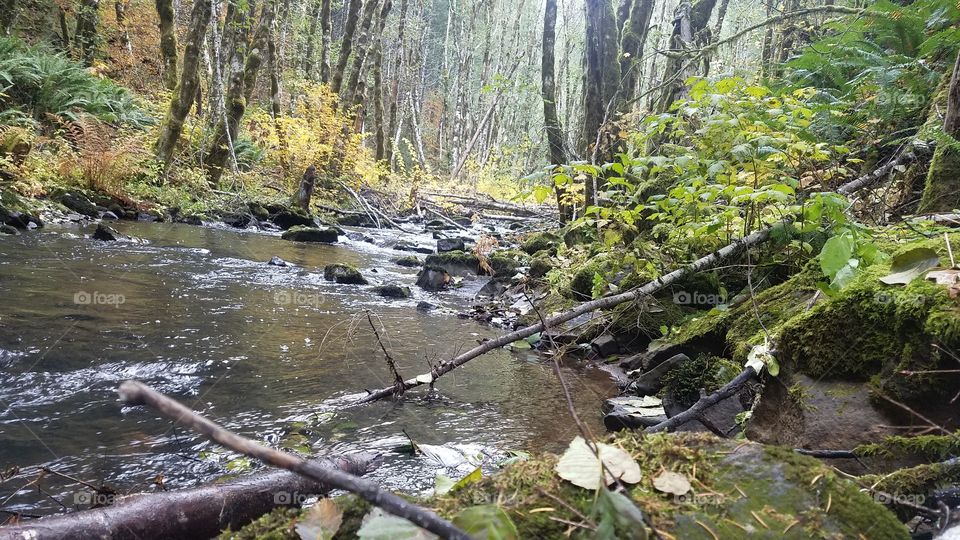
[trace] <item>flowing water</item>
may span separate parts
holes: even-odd
[[[369,476],[391,489],[415,494],[432,488],[436,473],[457,474],[428,459],[399,450],[411,438],[420,443],[481,447],[488,466],[511,450],[561,450],[577,433],[549,364],[532,352],[494,351],[439,380],[436,395],[417,389],[400,400],[361,406],[346,405],[364,389],[387,386],[391,380],[381,350],[363,313],[369,308],[384,330],[384,342],[406,377],[428,371],[428,362],[448,357],[502,331],[443,311],[421,312],[415,308],[421,299],[456,310],[467,308],[482,279],[468,281],[463,290],[433,294],[413,287],[416,271],[390,262],[403,253],[361,242],[322,245],[288,242],[270,234],[172,224],[116,223],[116,228],[144,242],[99,242],[88,238],[93,226],[51,226],[15,237],[0,237],[0,472],[19,466],[21,473],[0,482],[0,509],[45,515],[74,505],[83,486],[52,474],[35,483],[35,467],[44,466],[95,485],[106,484],[122,493],[154,490],[153,480],[161,474],[167,488],[185,487],[236,471],[243,461],[142,408],[121,406],[115,394],[120,381],[135,378],[173,396],[241,434],[277,446],[308,448],[319,455],[366,450],[382,453],[385,463]],[[563,368],[581,416],[599,433],[599,404],[616,390],[606,373],[569,360]],[[322,279],[324,264],[354,264],[373,282],[410,284],[414,298],[388,301],[373,295],[369,287],[333,284]],[[275,267],[264,262],[277,255],[293,266]],[[381,240],[390,233],[364,230]]]

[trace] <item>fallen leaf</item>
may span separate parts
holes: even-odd
[[[344,513],[332,499],[324,498],[310,508],[305,515],[296,522],[295,529],[299,537],[303,540],[330,540],[340,528]]]
[[[560,477],[580,487],[594,490],[600,487],[604,472],[601,466],[601,460],[606,469],[605,485],[611,484],[617,479],[623,482],[632,484],[640,481],[642,477],[639,465],[626,451],[613,446],[601,443],[597,444],[600,460],[596,456],[583,438],[578,436],[574,439],[557,464],[556,471]]]
[[[927,248],[915,248],[899,255],[894,258],[891,264],[891,273],[879,279],[880,281],[888,285],[899,284],[907,284],[913,280],[939,265],[939,258],[937,254],[933,249]]]
[[[517,529],[507,513],[500,507],[494,504],[486,504],[467,508],[459,512],[453,519],[453,523],[473,538],[479,540],[516,540],[519,536]]]
[[[362,539],[379,540],[431,540],[439,537],[417,526],[405,519],[388,514],[379,508],[375,508],[363,518],[361,527],[357,532],[357,537]]]
[[[691,485],[686,476],[682,474],[670,471],[665,471],[654,479],[653,484],[656,489],[662,492],[678,496],[683,495],[690,491]]]

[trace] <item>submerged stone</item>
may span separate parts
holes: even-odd
[[[338,239],[338,233],[335,229],[329,228],[323,229],[314,227],[294,226],[285,231],[281,236],[282,239],[287,240],[304,242],[327,243],[335,243]]]

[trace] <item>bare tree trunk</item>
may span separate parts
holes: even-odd
[[[159,20],[161,62],[164,85],[170,91],[175,90],[177,85],[177,49],[173,0],[156,0],[155,4]]]
[[[302,210],[308,214],[310,213],[310,203],[315,186],[316,174],[316,169],[315,165],[311,164],[304,173],[299,186],[297,198],[298,204]]]
[[[686,79],[696,72],[693,68],[692,50],[698,42],[703,42],[703,32],[709,34],[708,25],[717,0],[698,0],[692,7],[688,0],[683,0],[677,10],[675,18],[675,24],[670,43],[670,50],[674,53],[667,61],[664,73],[663,86],[656,108],[657,112],[666,112],[674,102],[687,95]]]
[[[268,41],[268,52],[270,79],[271,114],[280,149],[280,163],[286,177],[290,175],[289,148],[285,131],[280,121],[282,115],[280,67],[279,51],[276,42],[276,32],[270,31]]]
[[[960,54],[958,54],[947,91],[947,106],[944,114],[943,133],[951,140],[937,146],[930,165],[926,182],[919,209],[920,213],[930,213],[954,210],[960,208],[960,150],[956,149],[960,138]]]
[[[542,61],[541,65],[544,120],[548,146],[548,160],[553,165],[559,165],[567,161],[563,143],[563,134],[557,113],[555,75],[555,31],[557,12],[557,0],[545,0],[544,27],[542,41]],[[566,189],[555,185],[555,189],[560,216],[561,223],[565,223],[571,219],[571,210],[565,199]]]
[[[79,9],[77,13],[77,18],[75,34],[75,47],[78,52],[83,63],[88,66],[92,65],[96,54],[98,41],[99,11],[99,0],[81,0]]]
[[[402,78],[402,73],[405,62],[405,47],[404,36],[407,13],[408,0],[401,0],[401,6],[398,33],[398,46],[399,50],[396,57],[394,71],[394,77],[389,104],[389,123],[386,127],[386,135],[390,136],[397,131],[398,123],[399,90]],[[393,167],[394,144],[387,144],[384,149],[384,159]]]
[[[373,53],[373,86],[371,98],[373,102],[373,114],[375,149],[375,160],[380,161],[386,159],[385,140],[385,130],[389,129],[389,126],[385,125],[383,101],[382,64],[382,39],[377,35]],[[387,0],[383,9],[388,9],[391,4],[391,0]],[[380,30],[382,35],[383,25],[383,19],[381,20]]]
[[[342,85],[345,72],[353,45],[353,38],[359,17],[362,0],[349,0],[348,12],[340,51],[335,71],[332,76],[332,81],[331,88],[334,93],[339,94]],[[372,2],[376,0],[366,0]]]
[[[305,78],[310,79],[313,77],[314,65],[314,53],[317,29],[319,21],[321,17],[322,5],[319,1],[315,5],[310,20],[310,24],[307,33],[307,40],[303,58],[303,70]]]
[[[128,55],[132,56],[133,52],[128,30],[126,16],[126,11],[129,4],[129,0],[115,0],[114,5],[117,25],[120,31],[120,39],[122,47],[127,51]]]
[[[348,107],[356,103],[358,95],[363,93],[363,89],[358,87],[366,65],[368,53],[370,46],[370,29],[376,9],[379,4],[379,0],[367,0],[363,10],[360,26],[360,33],[357,37],[354,47],[354,60],[343,96],[342,102]]]
[[[331,66],[330,64],[331,48],[331,0],[321,0],[320,24],[321,28],[321,49],[320,72],[320,81],[325,84],[329,83]]]
[[[211,0],[195,0],[192,8],[191,19],[184,51],[182,72],[170,103],[169,109],[161,127],[156,149],[157,158],[163,165],[164,177],[169,170],[177,143],[180,137],[185,119],[190,109],[199,86],[198,68],[204,36],[211,17]]]
[[[585,100],[583,135],[585,148],[584,153],[594,161],[606,151],[607,142],[602,132],[611,112],[618,110],[615,101],[619,89],[620,77],[619,54],[617,40],[616,17],[611,2],[607,0],[586,0],[586,38],[585,49],[586,63],[584,96]],[[588,178],[585,187],[586,205],[596,205],[596,190],[601,187],[602,178]]]
[[[620,43],[620,68],[622,79],[622,103],[627,104],[631,102],[636,94],[641,76],[644,48],[654,8],[654,0],[632,0],[621,38]]]

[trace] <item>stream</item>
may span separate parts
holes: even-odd
[[[436,473],[457,477],[470,472],[475,464],[446,467],[426,457],[401,450],[409,440],[432,445],[466,445],[490,469],[512,451],[561,451],[577,433],[550,365],[533,352],[493,351],[440,379],[435,394],[416,388],[401,399],[362,406],[345,406],[367,388],[385,387],[392,382],[381,350],[363,313],[371,309],[385,330],[385,344],[406,378],[429,370],[428,362],[450,357],[504,331],[454,315],[469,308],[484,278],[467,279],[461,289],[430,294],[414,286],[417,269],[402,268],[391,261],[408,253],[344,238],[335,246],[282,241],[277,234],[165,223],[115,222],[111,226],[143,242],[100,242],[89,238],[94,225],[53,225],[15,237],[0,236],[0,472],[19,467],[20,475],[0,478],[0,509],[42,515],[74,507],[81,484],[48,474],[37,485],[35,467],[44,466],[95,485],[106,484],[121,493],[157,490],[154,480],[161,474],[166,489],[181,488],[245,470],[244,461],[140,407],[124,407],[117,401],[116,388],[124,379],[138,379],[178,399],[242,435],[271,445],[329,454],[369,450],[384,455],[383,465],[368,476],[391,490],[418,494],[433,489]],[[563,368],[580,415],[595,433],[603,433],[599,404],[617,391],[606,372],[569,358]],[[394,282],[412,287],[413,298],[391,301],[374,295],[370,286],[340,285],[323,280],[323,266],[334,263],[354,264],[373,284]],[[395,232],[361,229],[383,245]],[[287,268],[266,265],[274,255],[290,263]],[[442,310],[418,311],[421,300],[439,305]],[[419,243],[435,245],[425,234]]]

